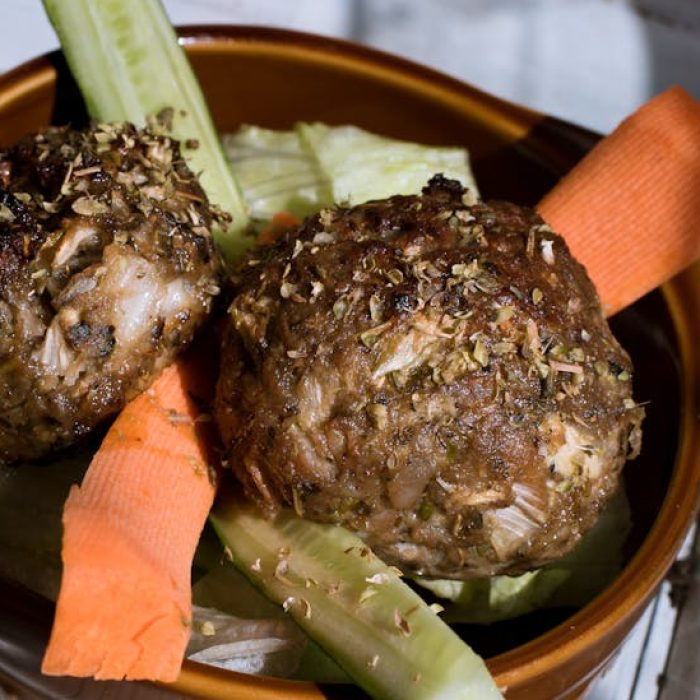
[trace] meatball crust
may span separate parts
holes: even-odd
[[[55,127],[27,137],[8,150],[0,151],[0,462],[33,459],[74,441],[123,406],[126,401],[148,385],[181,347],[188,343],[210,309],[219,282],[220,266],[209,230],[219,215],[210,207],[199,184],[180,157],[178,147],[154,124],[152,130],[139,130],[128,124],[115,124],[80,131]]]
[[[340,523],[359,533],[380,557],[402,569],[427,576],[459,578],[526,571],[560,557],[577,543],[616,489],[623,463],[639,450],[642,411],[632,399],[632,363],[606,325],[594,287],[561,238],[533,211],[503,202],[479,203],[458,184],[436,176],[419,196],[398,196],[350,208],[326,209],[272,247],[255,249],[238,267],[224,341],[215,412],[230,463],[249,495],[270,513],[287,504],[312,520]]]

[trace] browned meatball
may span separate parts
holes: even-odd
[[[422,575],[460,578],[524,571],[562,556],[590,528],[615,488],[624,461],[639,450],[642,411],[632,400],[630,359],[613,337],[603,317],[596,293],[582,266],[572,259],[565,243],[533,211],[510,204],[477,202],[457,184],[437,177],[420,196],[400,196],[347,209],[325,210],[272,248],[254,250],[240,266],[224,344],[216,413],[229,461],[248,492],[268,513],[288,504],[309,519],[340,523],[358,532],[384,560]]]
[[[208,312],[218,288],[219,265],[210,231],[214,215],[195,177],[180,158],[177,145],[166,136],[127,125],[103,125],[83,132],[54,127],[26,138],[8,150],[0,151],[0,462],[39,457],[78,438],[124,405],[125,401],[145,387],[189,340]]]

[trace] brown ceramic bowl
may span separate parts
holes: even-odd
[[[484,195],[533,205],[595,142],[596,135],[497,99],[421,66],[348,43],[284,31],[236,27],[202,27],[182,30],[184,42],[200,78],[219,130],[231,131],[244,122],[285,129],[298,120],[320,120],[331,123],[350,123],[392,136],[428,143],[465,145],[469,150]],[[643,456],[628,467],[625,474],[635,524],[629,542],[629,560],[620,577],[583,610],[533,614],[525,619],[467,635],[488,658],[488,665],[509,698],[576,698],[610,659],[650,599],[671,564],[697,508],[700,483],[697,437],[699,396],[697,348],[700,344],[700,266],[695,266],[613,319],[613,328],[632,355],[637,369],[637,400],[649,401]],[[6,143],[46,124],[84,120],[81,101],[57,53],[37,59],[0,78],[0,140]],[[357,689],[320,687],[311,684],[247,677],[186,662],[176,688],[181,691],[212,698],[305,699],[358,695]]]

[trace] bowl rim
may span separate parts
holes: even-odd
[[[700,444],[698,440],[700,393],[698,363],[694,350],[700,342],[700,263],[696,263],[661,288],[676,332],[682,379],[677,454],[667,491],[653,524],[640,546],[618,577],[599,596],[554,628],[517,648],[488,659],[487,664],[501,688],[533,681],[592,648],[601,636],[618,633],[623,636],[642,612],[669,569],[700,506]],[[495,119],[502,131],[513,137],[521,137],[545,115],[496,97],[430,68],[400,57],[345,40],[290,30],[248,25],[205,24],[177,27],[181,43],[191,52],[244,49],[282,51],[309,56],[316,55],[359,71],[368,69],[431,92],[437,91],[444,99],[474,106],[477,117],[493,125]],[[203,682],[222,689],[234,680],[249,687],[254,697],[264,698],[264,686],[276,695],[284,690],[288,699],[326,697],[314,683],[255,677],[221,670],[186,660],[180,679],[172,687],[191,692]],[[56,51],[32,59],[0,75],[0,107],[29,86],[51,83],[56,75],[51,58],[60,52]],[[586,684],[613,655],[604,653],[579,685]]]

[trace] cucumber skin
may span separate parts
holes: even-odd
[[[308,522],[285,510],[273,521],[266,520],[254,507],[225,493],[209,517],[230,558],[246,577],[272,600],[286,606],[289,614],[365,691],[379,700],[488,700],[502,697],[482,660],[405,584],[354,535],[341,527]],[[411,627],[408,634],[396,622],[397,611]],[[386,580],[376,585],[366,580],[378,576]]]
[[[45,10],[59,37],[64,54],[83,95],[90,115],[98,121],[128,121],[143,127],[148,116],[157,114],[167,107],[174,110],[173,127],[169,135],[180,141],[182,153],[192,170],[200,174],[200,181],[211,202],[232,215],[232,222],[227,230],[214,231],[215,238],[226,259],[235,259],[253,240],[247,234],[249,222],[246,206],[224,153],[197,79],[159,0],[43,0]],[[197,142],[197,148],[188,147],[188,143]]]

